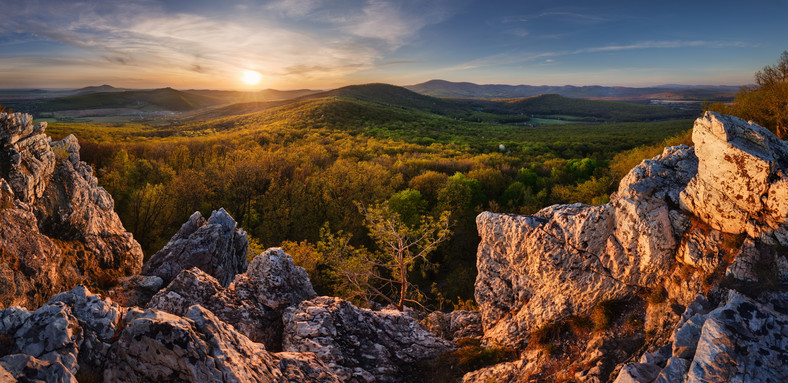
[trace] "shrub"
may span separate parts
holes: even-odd
[[[561,336],[569,331],[570,327],[566,321],[561,321],[557,322],[549,323],[540,328],[531,332],[529,339],[529,343],[541,346],[546,346],[552,343],[560,340]]]
[[[595,330],[600,331],[606,330],[610,328],[617,316],[621,311],[624,302],[621,300],[603,300],[593,310],[591,319],[593,320]]]
[[[664,288],[660,286],[651,292],[647,297],[648,303],[653,304],[657,304],[664,303],[667,299],[667,293]]]

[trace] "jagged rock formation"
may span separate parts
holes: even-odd
[[[76,382],[76,375],[105,381],[146,382],[159,380],[193,382],[340,382],[337,378],[314,354],[270,353],[262,344],[253,342],[197,304],[189,308],[184,316],[178,316],[155,310],[125,309],[108,299],[102,299],[80,286],[72,290],[55,296],[45,305],[33,312],[14,307],[0,311],[0,379],[5,374],[14,378],[1,381],[27,381],[33,379],[50,382]]]
[[[280,356],[267,352],[262,344],[252,342],[198,304],[190,308],[183,318],[159,311],[132,309],[126,315],[127,325],[109,354],[108,367],[104,374],[105,381],[148,382],[162,379],[189,382],[220,382],[227,381],[250,382],[283,382],[287,381],[338,382],[337,378],[318,360],[312,355],[302,355],[290,361],[288,353]],[[310,368],[301,370],[302,365]]]
[[[14,305],[37,307],[58,292],[69,289],[78,283],[86,282],[91,283],[103,277],[116,277],[139,272],[142,262],[142,252],[140,246],[124,228],[113,210],[114,204],[110,195],[98,185],[90,167],[79,159],[79,146],[75,137],[71,135],[60,141],[52,142],[44,133],[47,123],[33,125],[31,115],[17,113],[11,114],[0,113],[0,219],[3,229],[0,233],[0,308]]]
[[[236,274],[244,272],[247,266],[247,254],[248,242],[245,232],[238,227],[234,219],[223,209],[213,212],[207,221],[199,212],[195,212],[189,219],[170,240],[167,245],[151,257],[142,269],[141,275],[153,275],[161,277],[166,285],[173,280],[181,271],[193,267],[197,267],[216,278],[222,286],[228,286]]]
[[[222,320],[232,325],[239,331],[254,341],[263,343],[271,350],[281,350],[283,328],[282,315],[284,309],[317,296],[304,269],[294,265],[291,257],[279,248],[271,248],[253,259],[246,273],[237,275],[229,287],[223,289],[216,279],[197,268],[182,271],[167,287],[156,294],[147,306],[178,315],[184,315],[190,306],[198,304],[210,310]]]
[[[788,145],[761,127],[736,118],[709,113],[696,121],[693,133],[694,149],[683,146],[668,148],[660,156],[642,162],[625,177],[607,205],[559,205],[548,207],[531,217],[483,213],[476,218],[481,240],[477,261],[476,299],[481,308],[485,342],[522,348],[521,359],[468,374],[463,381],[472,382],[489,379],[525,381],[549,376],[549,363],[529,341],[529,335],[543,326],[576,316],[587,316],[606,303],[628,298],[632,322],[645,321],[644,328],[599,333],[601,343],[573,356],[562,355],[575,373],[567,378],[580,381],[606,381],[618,377],[618,382],[735,381],[785,381],[788,377],[788,344],[784,343],[787,313],[783,291],[788,283]],[[604,343],[622,342],[625,331],[632,344],[643,344],[649,351],[636,362],[612,369],[593,355],[615,354],[604,349]],[[638,346],[614,358],[616,364],[634,356]]]
[[[454,347],[452,343],[439,338],[427,331],[414,319],[406,313],[394,309],[375,311],[357,308],[347,301],[332,297],[318,297],[287,309],[284,314],[284,350],[292,352],[313,352],[331,368],[343,381],[358,382],[397,382],[418,372],[418,362],[431,360]]]

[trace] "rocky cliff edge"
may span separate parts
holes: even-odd
[[[547,377],[583,381],[666,382],[734,380],[785,381],[788,377],[788,354],[785,299],[788,268],[788,145],[764,128],[737,118],[708,112],[694,123],[693,147],[675,146],[633,168],[606,205],[592,206],[579,204],[550,206],[529,217],[484,212],[476,218],[481,240],[477,257],[476,299],[480,307],[485,342],[504,345],[522,349],[521,360],[468,374],[464,381],[506,380],[525,381]],[[567,324],[603,315],[613,322],[606,328],[580,332]],[[544,334],[548,328],[564,332],[547,347],[536,345],[534,334]],[[585,349],[572,349],[570,337],[590,340]],[[602,352],[606,342],[617,344],[617,352]],[[550,359],[566,361],[562,369],[556,369]],[[608,318],[625,315],[625,319]]]

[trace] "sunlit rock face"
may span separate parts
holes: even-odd
[[[788,145],[760,126],[732,117],[709,112],[695,122],[693,133],[694,147],[678,146],[665,149],[662,154],[633,168],[605,206],[554,205],[528,217],[483,212],[476,218],[481,241],[477,256],[476,299],[480,307],[485,342],[524,348],[532,331],[574,315],[587,316],[602,303],[614,299],[633,299],[645,309],[645,330],[650,332],[645,348],[650,351],[637,362],[613,368],[619,382],[728,381],[786,381],[788,371],[773,362],[788,359],[788,346],[784,342],[786,306],[781,287],[788,283],[788,191]],[[466,375],[467,382],[510,377],[525,381],[544,372],[545,359],[527,347],[520,360]],[[582,381],[604,381],[609,378],[596,374],[593,367],[576,363],[578,371],[573,378]],[[665,297],[646,302],[645,296],[662,290]],[[625,355],[616,363],[621,363],[638,355]],[[589,349],[581,358],[601,351]],[[615,340],[614,333],[600,335]]]
[[[485,338],[495,343],[516,346],[524,345],[528,333],[546,323],[577,313],[588,313],[597,302],[628,296],[640,289],[654,287],[663,279],[674,262],[688,216],[678,208],[678,195],[694,175],[698,162],[691,147],[672,147],[654,159],[645,161],[626,176],[608,204],[597,206],[575,205],[555,205],[544,209],[533,216],[517,216],[484,212],[476,218],[481,240],[477,260],[476,299],[481,309]]]
[[[737,234],[744,233],[753,238],[761,238],[766,241],[788,245],[788,161],[788,144],[764,128],[735,117],[708,112],[704,117],[697,120],[693,132],[693,140],[699,160],[697,174],[687,186],[681,196],[682,205],[687,210],[720,231]]]
[[[46,123],[34,124],[31,115],[18,113],[8,114],[0,113],[0,205],[0,220],[3,224],[0,237],[0,307],[16,305],[32,308],[40,305],[56,293],[68,289],[83,281],[93,281],[102,276],[114,277],[138,273],[142,264],[142,252],[140,246],[125,229],[114,210],[114,203],[109,193],[99,186],[91,168],[80,160],[78,142],[73,135],[54,142],[44,134]]]

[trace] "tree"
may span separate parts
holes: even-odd
[[[744,87],[736,94],[733,104],[714,103],[706,107],[707,110],[713,110],[721,113],[732,114],[744,119],[751,120],[769,129],[782,139],[788,137],[788,51],[784,51],[776,65],[771,66],[767,65],[761,70],[755,73],[756,86]]]
[[[406,302],[421,304],[413,298],[421,295],[417,288],[408,279],[408,275],[419,262],[429,264],[427,255],[437,248],[440,243],[448,239],[451,234],[449,227],[449,213],[444,211],[439,217],[423,216],[417,225],[411,226],[405,223],[397,212],[393,212],[386,202],[369,208],[359,204],[359,209],[365,218],[365,223],[370,235],[381,251],[377,253],[366,253],[371,259],[357,260],[375,266],[369,269],[373,274],[361,280],[372,293],[402,310]]]

